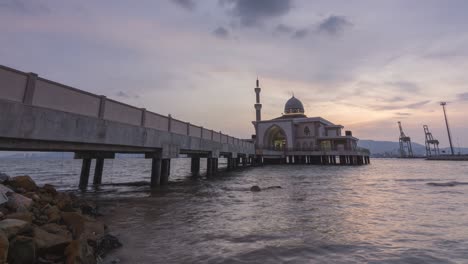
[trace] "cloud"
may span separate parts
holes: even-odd
[[[287,25],[283,24],[278,24],[276,28],[275,27],[275,32],[279,33],[288,34],[294,31],[295,30],[291,27]]]
[[[124,91],[120,91],[116,93],[117,98],[118,97],[130,99],[128,98],[139,98],[139,96],[137,95],[132,96],[127,93],[123,92]]]
[[[411,82],[405,81],[398,81],[394,82],[385,82],[385,85],[396,87],[405,92],[416,93],[417,93],[420,91],[420,87],[416,84]]]
[[[426,101],[422,101],[415,103],[406,105],[405,108],[412,109],[416,109],[421,107],[431,102],[430,100],[424,100]]]
[[[399,112],[395,113],[395,115],[400,116],[410,116],[411,114],[412,113],[402,112]]]
[[[231,7],[229,10],[232,15],[239,18],[242,25],[248,27],[255,26],[261,23],[263,20],[284,15],[290,11],[291,7],[291,0],[221,0],[220,2],[223,6],[227,5]]]
[[[301,39],[307,36],[308,32],[308,30],[306,29],[303,29],[295,31],[294,36],[293,34],[293,38],[297,39]]]
[[[457,94],[457,99],[460,101],[468,101],[468,92],[463,93]]]
[[[195,9],[196,5],[194,1],[192,0],[172,0],[172,2],[185,9],[189,11],[193,11]]]
[[[335,35],[342,32],[346,28],[351,26],[354,25],[345,18],[345,17],[341,16],[331,15],[322,21],[318,26],[318,31],[332,35]]]
[[[0,11],[5,10],[9,12],[14,12],[26,14],[36,14],[49,13],[50,11],[49,7],[45,5],[45,4],[38,0],[0,0]]]
[[[416,109],[420,108],[425,105],[431,102],[430,100],[423,100],[425,101],[421,101],[409,104],[404,105],[386,104],[378,105],[374,105],[366,106],[370,109],[378,111],[385,110],[389,110],[408,109]]]
[[[212,34],[217,37],[220,38],[225,39],[229,37],[229,31],[223,27],[219,27],[213,31]]]

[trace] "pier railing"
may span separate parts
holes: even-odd
[[[220,131],[216,131],[173,118],[171,115],[166,116],[120,102],[106,97],[81,90],[42,78],[33,73],[27,73],[4,66],[0,65],[0,99],[11,101],[28,105],[50,109],[102,119],[127,124],[149,128],[202,139],[206,139],[221,143],[244,147],[253,147],[252,143],[224,134]]]
[[[370,155],[370,151],[367,149],[359,147],[353,148],[337,148],[339,147],[326,148],[318,146],[314,147],[303,147],[286,149],[284,148],[274,147],[262,148],[268,150],[286,152],[284,153],[291,152],[314,152],[326,154],[329,153],[338,153],[343,153],[343,155],[351,153],[355,153],[361,155]]]

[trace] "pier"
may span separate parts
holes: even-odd
[[[232,170],[242,167],[269,164],[310,164],[333,165],[361,165],[369,163],[368,153],[330,149],[317,151],[297,150],[290,149],[286,151],[273,149],[269,150],[257,147],[252,139],[244,140],[227,135],[217,131],[174,118],[170,115],[166,116],[110,99],[103,95],[97,95],[43,78],[34,73],[28,73],[0,65],[0,131],[0,150],[15,151],[44,151],[75,152],[75,159],[82,159],[82,166],[79,184],[81,188],[86,188],[89,184],[92,159],[96,160],[92,183],[97,186],[103,182],[103,170],[105,159],[115,159],[116,153],[125,153],[144,154],[145,158],[152,160],[151,169],[151,187],[167,184],[169,179],[171,159],[182,156],[191,158],[191,172],[195,177],[200,175],[200,158],[206,158],[207,166],[206,176],[211,177],[218,173],[218,158],[227,158],[227,169]]]

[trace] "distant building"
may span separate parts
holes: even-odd
[[[254,140],[258,154],[263,156],[266,159],[271,159],[281,163],[285,162],[300,163],[315,163],[336,164],[336,156],[344,156],[338,158],[347,164],[367,164],[369,154],[367,150],[358,148],[357,143],[358,139],[352,136],[352,131],[347,131],[343,134],[343,126],[335,124],[321,117],[306,117],[302,102],[293,96],[286,102],[282,116],[269,120],[261,120],[261,111],[260,94],[261,90],[258,79],[255,87],[256,97],[256,121],[252,122],[255,128],[255,133]],[[356,157],[357,161],[347,162],[348,157]]]

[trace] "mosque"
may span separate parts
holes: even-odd
[[[326,164],[359,165],[370,163],[368,150],[357,147],[358,138],[354,137],[349,129],[343,133],[343,126],[335,124],[321,117],[307,117],[302,102],[293,95],[286,103],[284,109],[282,116],[269,120],[261,120],[261,113],[262,105],[260,102],[260,95],[261,89],[259,85],[259,81],[257,78],[255,90],[256,98],[255,111],[256,109],[256,121],[252,122],[255,128],[255,133],[252,137],[256,147],[256,154],[262,156],[265,163]]]

